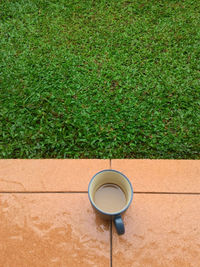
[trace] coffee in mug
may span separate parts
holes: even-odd
[[[88,189],[88,193],[89,199],[94,209],[102,218],[107,219],[113,220],[118,234],[125,234],[125,229],[122,217],[121,215],[127,210],[130,205],[132,201],[133,195],[133,191],[132,186],[129,180],[125,175],[120,172],[116,170],[110,169],[106,169],[108,170],[103,170],[95,174],[92,178],[89,184]]]
[[[95,204],[102,210],[106,212],[116,212],[119,210],[123,209],[124,206],[125,208],[126,202],[126,198],[125,194],[122,189],[118,185],[114,184],[104,184],[97,189],[95,193],[94,200]]]

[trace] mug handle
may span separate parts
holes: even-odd
[[[118,234],[121,235],[125,233],[125,230],[123,221],[121,216],[120,214],[114,217],[114,223]]]

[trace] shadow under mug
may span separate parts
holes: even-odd
[[[125,175],[118,171],[111,169],[107,169],[99,172],[94,175],[91,180],[88,187],[88,193],[89,199],[95,211],[100,214],[102,218],[109,220],[113,220],[118,234],[120,235],[125,233],[125,229],[123,221],[121,215],[122,214],[127,210],[130,205],[132,201],[133,195],[133,191],[132,186],[129,180]],[[108,213],[101,209],[95,204],[94,199],[95,194],[97,190],[100,186],[104,185],[106,184],[114,184],[119,186],[123,191],[125,195],[126,199],[126,203],[124,207],[118,211],[113,213]]]

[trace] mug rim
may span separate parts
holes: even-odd
[[[119,171],[112,169],[106,169],[102,170],[96,173],[91,179],[88,186],[88,193],[89,199],[92,205],[101,213],[105,215],[111,215],[109,216],[116,215],[120,214],[127,210],[131,203],[133,198],[133,190],[132,185],[130,181],[124,174]],[[108,213],[98,208],[92,200],[90,196],[90,187],[92,182],[96,176],[102,172],[106,172],[108,171],[112,171],[117,173],[123,176],[128,182],[130,186],[131,190],[131,196],[130,200],[126,206],[122,209],[117,212],[112,213]]]

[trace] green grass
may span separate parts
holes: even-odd
[[[200,159],[200,42],[200,0],[177,1],[173,0],[160,1],[146,0],[94,0],[1,0],[0,5],[0,65],[1,133],[0,158],[178,158]]]

